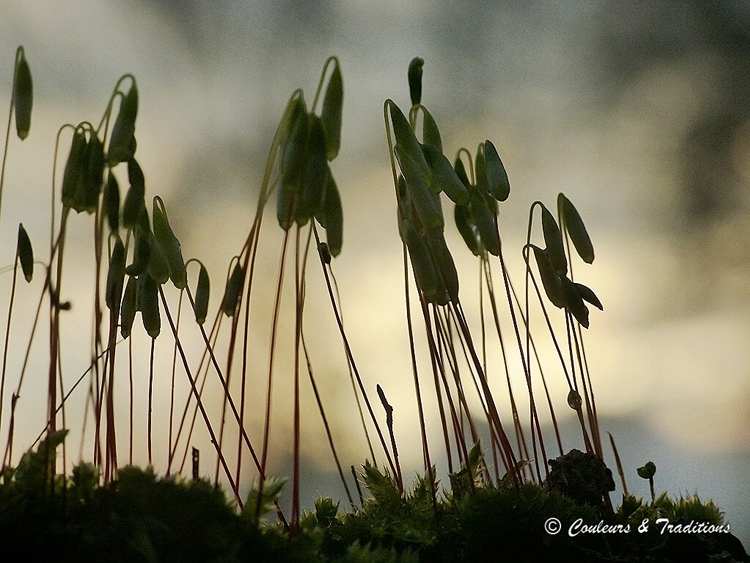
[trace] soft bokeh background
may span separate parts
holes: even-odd
[[[341,59],[345,86],[343,148],[333,166],[345,208],[345,248],[335,264],[354,352],[371,392],[380,382],[394,405],[404,465],[410,475],[421,466],[403,312],[400,245],[382,121],[382,101],[391,97],[403,108],[409,103],[405,69],[413,55],[425,58],[424,102],[439,122],[447,152],[491,138],[511,175],[512,195],[500,212],[505,249],[517,273],[529,205],[537,198],[551,205],[560,190],[576,203],[594,239],[598,260],[579,276],[601,297],[606,312],[593,314],[587,344],[602,425],[616,437],[631,489],[646,496],[647,487],[634,470],[650,459],[657,464],[656,488],[715,499],[746,546],[750,541],[750,225],[750,3],[686,1],[429,2],[180,0],[124,0],[119,2],[6,0],[0,11],[0,81],[10,93],[13,53],[23,43],[33,72],[36,98],[30,139],[11,144],[2,214],[2,265],[11,264],[17,221],[22,221],[42,249],[49,234],[49,190],[55,134],[62,122],[99,121],[114,83],[126,71],[137,77],[141,98],[138,123],[139,159],[146,175],[148,195],[162,195],[186,254],[205,261],[216,287],[247,234],[270,142],[288,96],[300,86],[311,101],[323,61],[333,53]],[[317,367],[345,464],[359,464],[367,454],[357,428],[347,375],[322,353]],[[305,478],[310,499],[337,486],[313,478],[331,467],[318,423],[311,409]],[[278,259],[272,254],[262,263],[271,296]],[[70,284],[67,299],[86,303],[86,281]],[[43,426],[43,415],[27,414],[29,443]],[[280,452],[288,441],[288,420],[275,428]],[[44,381],[24,398],[45,402]],[[85,244],[87,232],[81,219],[72,240]],[[88,347],[88,325],[80,325],[79,346]],[[329,316],[324,306],[310,305],[312,315]],[[577,433],[571,428],[568,445],[579,448]],[[466,254],[454,238],[453,255]],[[283,453],[274,459],[283,474]],[[335,331],[328,338],[338,348]]]

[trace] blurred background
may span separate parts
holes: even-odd
[[[345,92],[342,150],[333,165],[345,212],[344,249],[334,262],[353,351],[370,391],[380,382],[393,405],[405,474],[422,470],[404,317],[401,251],[382,115],[383,100],[391,98],[404,109],[408,106],[407,65],[414,55],[425,58],[423,101],[439,123],[447,155],[491,138],[506,165],[513,192],[500,211],[501,232],[511,269],[523,275],[521,254],[529,205],[538,198],[551,207],[561,190],[576,204],[595,243],[597,261],[576,274],[599,294],[605,312],[594,311],[586,343],[602,428],[615,435],[632,493],[648,496],[648,486],[634,471],[649,459],[657,464],[656,489],[714,499],[747,547],[750,543],[750,189],[750,1],[667,1],[435,2],[284,0],[275,1],[123,0],[116,2],[72,0],[60,5],[34,0],[6,0],[0,11],[0,80],[9,99],[16,46],[24,45],[34,78],[35,104],[30,137],[23,143],[11,142],[0,232],[2,265],[11,265],[18,220],[42,249],[49,234],[49,191],[56,131],[61,124],[100,120],[115,81],[126,72],[134,73],[139,83],[138,157],[147,179],[147,196],[162,195],[186,257],[198,257],[208,266],[217,293],[232,256],[238,253],[250,227],[269,146],[288,97],[298,87],[311,102],[324,60],[334,53],[341,61]],[[357,429],[348,375],[321,353],[317,370],[345,465],[361,464],[368,455]],[[306,498],[337,493],[321,428],[310,402],[311,439],[304,442]],[[289,474],[285,449],[291,416],[276,428],[276,472]],[[457,238],[448,240],[457,262],[473,274],[475,264]],[[272,296],[279,253],[261,263]],[[580,447],[573,420],[563,416],[568,447]],[[311,314],[330,317],[321,285]],[[28,420],[30,443],[43,426],[43,415]],[[85,303],[85,289],[70,283],[68,299]],[[333,327],[327,338],[340,347]],[[435,443],[440,430],[432,412]],[[464,281],[463,294],[477,286]]]

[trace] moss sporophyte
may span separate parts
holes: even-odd
[[[55,144],[48,253],[36,258],[31,234],[19,223],[7,312],[0,391],[0,431],[5,440],[0,487],[0,532],[4,549],[20,548],[28,557],[77,557],[84,560],[465,561],[626,561],[749,560],[716,506],[695,497],[676,500],[654,493],[652,462],[637,471],[651,482],[651,503],[630,495],[613,437],[609,436],[624,494],[613,502],[614,480],[605,462],[597,409],[583,334],[595,321],[588,307],[604,308],[593,290],[574,277],[573,268],[594,263],[594,244],[572,200],[560,193],[552,209],[539,200],[531,205],[525,243],[519,252],[525,266],[523,281],[512,281],[500,232],[500,208],[512,192],[500,145],[481,139],[473,155],[466,147],[446,156],[446,138],[422,99],[423,60],[415,57],[407,71],[410,106],[404,110],[390,98],[383,107],[398,230],[402,242],[405,315],[423,467],[412,487],[404,480],[395,427],[409,424],[388,398],[405,394],[360,371],[345,325],[334,267],[344,248],[343,209],[349,185],[340,194],[332,164],[341,151],[344,84],[339,59],[327,59],[311,102],[300,89],[289,98],[271,143],[249,234],[228,265],[221,299],[213,297],[208,268],[181,245],[168,213],[169,201],[158,196],[146,200],[146,176],[136,141],[139,95],[136,79],[127,73],[117,82],[100,119],[61,126]],[[313,366],[316,352],[306,339],[307,281],[316,257],[343,352],[343,364],[367,450],[360,470],[342,465]],[[65,333],[82,322],[66,294],[75,273],[63,268],[72,219],[91,222],[93,255],[92,336],[89,360],[72,383],[61,371]],[[318,498],[313,511],[302,511],[301,447],[311,417],[301,403],[311,391],[348,504],[344,512],[333,498]],[[31,134],[33,99],[32,74],[23,47],[17,52],[0,187],[1,198],[13,122],[21,142]],[[34,444],[16,444],[19,423],[27,424],[36,405],[22,397],[29,357],[43,355],[47,356],[45,421]],[[291,483],[269,475],[277,386],[290,390]],[[7,371],[16,292],[38,291],[21,371]],[[465,287],[446,234],[454,228],[479,267],[479,310],[464,306]],[[577,417],[581,449],[564,447],[556,409],[567,405]],[[270,309],[258,287],[270,279],[257,266],[263,249],[279,257]],[[260,236],[273,197],[281,243]],[[171,385],[155,382],[157,355],[171,353]],[[153,404],[169,405],[169,432],[154,431]],[[263,397],[261,423],[249,423],[247,397],[251,392]],[[440,444],[428,441],[428,409],[438,411]],[[82,437],[77,463],[65,443],[69,427]],[[153,471],[156,446],[167,444],[163,478]],[[147,470],[133,466],[136,441],[146,443]],[[543,343],[556,351],[557,367],[552,371],[537,351]],[[135,421],[134,397],[148,396],[146,421]],[[488,352],[500,344],[502,375],[488,367]],[[562,399],[547,380],[557,369],[567,388]],[[250,333],[260,314],[269,330],[265,339]],[[282,357],[280,341],[291,342],[292,368]],[[134,372],[147,370],[147,388],[136,388]],[[213,478],[201,478],[201,461],[213,464]],[[71,411],[71,398],[83,396],[83,413]],[[211,386],[221,392],[218,404],[205,400]],[[285,488],[292,488],[288,511],[281,499]],[[187,382],[187,396],[176,391],[178,378]],[[18,265],[29,288],[17,288]],[[69,150],[60,174],[57,152]],[[196,448],[202,432],[211,451]],[[84,413],[81,432],[70,421]],[[191,478],[182,477],[190,451]],[[38,332],[49,334],[47,344],[36,342]],[[373,406],[374,389],[383,411]]]

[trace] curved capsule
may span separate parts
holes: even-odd
[[[16,63],[14,80],[13,99],[15,114],[16,131],[19,138],[23,141],[28,136],[30,128],[33,103],[33,83],[29,65],[25,57],[25,53],[23,47],[19,47],[17,51]]]
[[[130,187],[127,193],[123,204],[122,223],[125,228],[134,228],[139,218],[141,211],[145,209],[145,179],[141,168],[135,159],[128,160],[128,172]]]
[[[137,276],[146,271],[148,267],[151,257],[151,244],[149,238],[149,233],[138,226],[134,231],[134,240],[133,261],[126,269],[126,274],[133,276]]]
[[[455,205],[454,214],[454,219],[458,230],[465,243],[474,256],[481,256],[480,242],[476,228],[471,222],[471,213],[467,206],[463,206]]]
[[[30,283],[33,278],[33,273],[34,261],[32,244],[25,229],[21,223],[19,223],[17,243],[17,252],[25,280]]]
[[[462,160],[459,153],[456,157],[454,163],[454,169],[457,175],[467,189],[470,189],[471,184],[469,180]]]
[[[563,218],[564,222],[565,228],[577,252],[583,261],[590,264],[594,259],[594,252],[593,245],[578,211],[570,200],[561,193],[558,196],[558,208]]]
[[[404,221],[404,241],[409,252],[415,277],[419,287],[427,299],[434,302],[445,290],[439,280],[433,259],[426,242],[410,223]]]
[[[117,233],[119,229],[120,192],[118,182],[110,170],[103,191],[103,205],[107,218],[109,227],[111,232]]]
[[[455,203],[459,205],[464,205],[468,204],[469,200],[468,192],[464,184],[457,174],[447,158],[436,148],[430,145],[423,145],[423,150],[427,161],[432,171],[432,180],[435,186],[444,192]]]
[[[415,161],[414,162],[423,177],[428,179],[431,173],[429,166],[426,161],[420,144],[415,135],[408,121],[397,105],[389,99],[386,103],[390,109],[391,121],[393,128],[393,132],[396,142],[396,146],[401,146],[401,151]]]
[[[175,236],[169,222],[165,207],[163,202],[159,196],[155,196],[153,200],[153,216],[152,221],[154,237],[157,243],[161,248],[168,264],[169,276],[176,288],[181,289],[185,289],[187,282],[187,275],[179,241]]]
[[[135,130],[135,125],[138,109],[138,90],[134,78],[132,84],[127,94],[122,97],[118,114],[112,130],[107,155],[108,163],[112,166],[132,159],[134,155],[136,146],[134,134]]]
[[[148,232],[147,235],[149,242],[151,251],[147,268],[147,272],[158,285],[162,285],[170,279],[170,265],[163,247],[156,241],[152,233]]]
[[[510,191],[510,186],[508,177],[506,171],[494,145],[487,139],[484,144],[484,153],[485,173],[487,178],[488,188],[488,193],[498,201],[504,201],[508,198]]]
[[[133,276],[129,276],[124,290],[120,314],[120,320],[121,334],[123,338],[129,338],[137,309],[137,289],[138,285],[137,278]]]
[[[194,311],[197,324],[201,325],[205,323],[208,309],[210,294],[210,280],[208,272],[204,265],[201,262],[194,303]]]
[[[444,226],[443,216],[439,201],[439,195],[433,193],[426,183],[425,176],[419,166],[398,143],[394,149],[402,173],[406,181],[407,189],[411,200],[422,224],[430,228],[440,228]]]
[[[485,195],[479,192],[478,187],[474,187],[469,191],[471,216],[479,234],[480,239],[484,248],[494,256],[499,256],[500,252],[500,243],[494,220],[494,216],[487,203]]]
[[[281,228],[286,231],[291,227],[294,222],[297,195],[297,190],[290,184],[281,183],[277,187],[277,220]]]
[[[567,260],[565,256],[563,241],[561,233],[556,221],[547,208],[541,203],[542,225],[547,254],[558,275],[563,277],[567,272]]]
[[[325,183],[329,170],[326,154],[326,138],[321,119],[314,115],[310,115],[306,160],[306,169],[295,211],[295,221],[301,226],[318,213],[322,207],[323,203]]]
[[[125,250],[122,241],[117,236],[111,255],[106,285],[105,303],[109,310],[117,313],[119,310],[123,289],[125,273]]]
[[[565,301],[565,307],[584,328],[589,328],[589,312],[582,298],[573,282],[566,276],[562,276],[560,280]]]
[[[73,208],[78,212],[85,211],[90,214],[94,212],[98,206],[100,193],[101,193],[105,163],[104,147],[96,134],[92,130],[86,149],[86,162],[83,182],[76,194]]]
[[[61,195],[63,206],[70,208],[75,208],[77,195],[79,191],[79,187],[83,182],[83,176],[86,165],[86,153],[87,141],[83,127],[79,126],[74,131],[69,154],[66,163],[63,175]]]
[[[567,302],[563,289],[560,277],[558,276],[546,250],[541,249],[534,245],[530,245],[533,251],[544,290],[551,303],[558,308],[564,308]]]
[[[318,221],[326,230],[326,241],[331,256],[335,257],[339,255],[341,251],[343,240],[343,210],[337,186],[333,177],[329,170],[326,181],[325,188],[323,211],[318,217]]]
[[[573,282],[573,284],[577,292],[583,300],[593,305],[599,309],[603,311],[603,306],[598,298],[595,293],[591,289],[584,285],[579,283]]]
[[[442,154],[443,150],[441,137],[438,126],[430,112],[423,106],[420,106],[423,113],[423,125],[422,134],[423,144],[433,146]]]
[[[338,60],[333,58],[334,67],[330,77],[324,98],[320,118],[322,122],[325,133],[326,155],[329,161],[333,160],[337,155],[340,149],[342,116],[343,98],[343,82]]]
[[[432,241],[438,267],[445,288],[450,298],[454,303],[458,303],[459,283],[458,274],[451,254],[442,235],[435,237]]]
[[[421,103],[422,87],[422,82],[424,59],[415,56],[410,62],[408,69],[408,81],[410,93],[410,99],[413,106]]]
[[[226,316],[231,317],[234,315],[242,285],[244,281],[244,270],[238,260],[234,267],[231,275],[227,282],[224,295],[222,302],[221,309]]]
[[[303,180],[306,170],[306,160],[308,132],[308,114],[302,93],[291,102],[289,119],[280,151],[281,155],[280,166],[281,183],[296,189]]]
[[[158,297],[158,283],[149,275],[145,273],[138,277],[138,307],[140,311],[144,328],[151,338],[157,338],[160,332],[161,324]]]

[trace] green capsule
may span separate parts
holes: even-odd
[[[419,287],[427,299],[435,302],[441,293],[441,289],[445,291],[440,282],[438,276],[433,259],[426,242],[423,238],[410,223],[405,222],[404,227],[404,242],[407,247],[416,279]]]
[[[411,60],[408,69],[408,81],[410,93],[410,97],[412,105],[416,105],[421,103],[422,87],[422,82],[424,59],[416,57]]]
[[[566,276],[562,276],[560,279],[565,302],[565,307],[584,328],[589,328],[589,312],[582,298],[573,282]]]
[[[462,181],[456,173],[449,160],[436,148],[430,145],[423,145],[423,151],[426,159],[432,171],[432,182],[451,199],[455,203],[459,205],[466,205],[469,201],[468,191]]]
[[[573,282],[573,284],[577,292],[583,300],[593,305],[602,311],[603,309],[601,302],[596,295],[591,289],[584,285],[579,283]]]
[[[478,147],[475,157],[475,178],[477,187],[483,195],[489,194],[489,186],[487,177],[485,156],[484,153],[484,143],[481,143]]]
[[[117,236],[110,259],[106,285],[105,302],[109,310],[117,313],[119,309],[122,296],[125,273],[125,250],[122,241]]]
[[[564,221],[565,227],[576,250],[583,261],[590,264],[594,259],[594,252],[593,245],[578,211],[570,200],[561,193],[558,196],[558,208],[562,215]]]
[[[120,331],[123,338],[128,338],[131,333],[137,309],[137,291],[138,283],[137,278],[133,276],[129,276],[123,294],[120,316]]]
[[[637,468],[637,472],[640,477],[644,479],[651,479],[654,477],[656,470],[656,466],[653,462],[649,461],[643,467]]]
[[[441,137],[436,121],[427,109],[421,106],[423,114],[423,131],[422,136],[424,145],[429,145],[436,148],[442,155],[443,149]]]
[[[326,242],[331,256],[335,257],[339,255],[341,251],[343,239],[343,211],[339,193],[334,179],[329,169],[324,190],[324,203],[322,212],[316,215],[317,220],[326,230]]]
[[[17,135],[23,141],[28,136],[30,128],[33,102],[33,83],[29,65],[26,59],[23,47],[19,46],[17,52],[14,81],[13,98],[13,102],[15,110],[15,119]]]
[[[66,163],[63,175],[61,195],[63,206],[70,208],[75,208],[77,197],[84,180],[84,172],[86,165],[86,153],[87,142],[84,128],[80,126],[74,131],[71,144],[71,148]]]
[[[139,225],[134,230],[134,239],[133,262],[126,267],[126,273],[131,276],[138,276],[145,272],[149,265],[151,258],[151,244],[149,231],[144,229]]]
[[[110,171],[103,190],[103,204],[106,214],[110,231],[117,234],[119,228],[119,219],[120,197],[119,185],[114,175]]]
[[[542,225],[547,254],[558,275],[563,277],[567,272],[567,260],[565,256],[563,241],[561,233],[557,223],[552,215],[546,207],[540,204],[542,215]]]
[[[495,256],[499,256],[500,252],[500,242],[493,214],[488,204],[486,195],[480,192],[475,185],[469,192],[469,196],[470,202],[469,207],[471,214],[482,244],[486,250]]]
[[[508,198],[510,191],[510,185],[506,171],[494,145],[487,139],[484,144],[484,155],[485,171],[488,187],[488,193],[498,201],[504,201]]]
[[[301,94],[290,102],[289,116],[287,125],[280,151],[281,155],[280,166],[281,184],[291,186],[296,190],[304,179],[307,164],[308,114],[303,96]]]
[[[170,279],[170,265],[163,247],[157,242],[152,233],[147,234],[151,250],[147,270],[148,273],[157,284],[162,285]]]
[[[207,315],[210,293],[210,280],[208,272],[204,265],[201,262],[197,286],[195,294],[194,307],[194,311],[197,324],[204,325]]]
[[[187,278],[184,260],[182,255],[180,242],[175,236],[169,223],[165,207],[162,200],[159,196],[155,196],[153,200],[153,216],[152,220],[153,226],[153,233],[156,243],[160,246],[168,264],[169,276],[176,288],[181,289],[185,289],[187,282]]]
[[[79,187],[73,208],[78,212],[85,211],[90,214],[96,211],[99,201],[99,197],[102,187],[105,164],[104,147],[96,134],[92,130],[86,149],[86,163],[83,183]]]
[[[459,153],[456,157],[454,164],[454,169],[457,175],[467,189],[468,190],[471,185],[462,160]]]
[[[295,209],[295,220],[299,226],[303,226],[312,217],[319,213],[323,205],[325,182],[330,173],[326,153],[326,138],[321,119],[314,115],[310,115],[308,146],[306,158],[306,171]]]
[[[158,296],[159,287],[156,281],[145,272],[138,277],[138,294],[137,296],[138,308],[141,312],[142,321],[146,332],[153,338],[157,338],[160,332],[161,324]]]
[[[145,209],[145,179],[141,168],[135,159],[128,160],[128,172],[130,187],[127,193],[123,204],[122,221],[124,227],[129,229],[133,228],[138,220],[143,209]]]
[[[406,181],[409,196],[423,225],[432,228],[440,228],[444,226],[443,216],[440,206],[439,195],[432,192],[426,181],[426,177],[420,167],[398,143],[394,149],[402,173]]]
[[[133,82],[127,94],[121,98],[120,108],[111,133],[109,147],[107,152],[107,156],[110,167],[122,162],[133,160],[136,146],[134,134],[135,132],[135,125],[138,109],[138,90],[134,79]]]
[[[386,103],[390,109],[391,121],[393,128],[393,134],[395,138],[397,146],[401,146],[401,150],[410,157],[418,168],[425,181],[429,181],[431,171],[427,163],[422,150],[421,145],[417,139],[408,121],[397,105],[388,99]]]
[[[325,133],[326,154],[329,161],[333,160],[337,155],[340,149],[343,99],[343,82],[338,60],[334,58],[334,67],[330,77],[324,98],[320,117]]]
[[[33,278],[34,261],[32,244],[28,235],[22,224],[19,223],[17,243],[17,253],[26,282],[31,282]]]
[[[450,298],[454,303],[458,303],[459,283],[458,275],[453,258],[441,233],[439,236],[435,236],[432,240],[434,252],[438,269],[442,278],[443,284]]]
[[[463,206],[455,205],[454,214],[454,218],[458,231],[469,249],[475,256],[481,256],[480,242],[476,228],[471,221],[471,213],[468,206]]]
[[[296,189],[289,184],[282,183],[277,186],[277,219],[281,228],[286,231],[293,225],[294,221],[296,205],[298,194]]]
[[[548,298],[556,308],[563,308],[566,304],[566,297],[563,290],[561,279],[557,274],[546,250],[541,249],[534,245],[530,245],[533,251],[544,290]]]
[[[244,282],[244,270],[238,260],[235,264],[230,277],[227,281],[225,292],[222,302],[221,309],[223,313],[229,317],[234,315],[237,305],[241,289]]]

